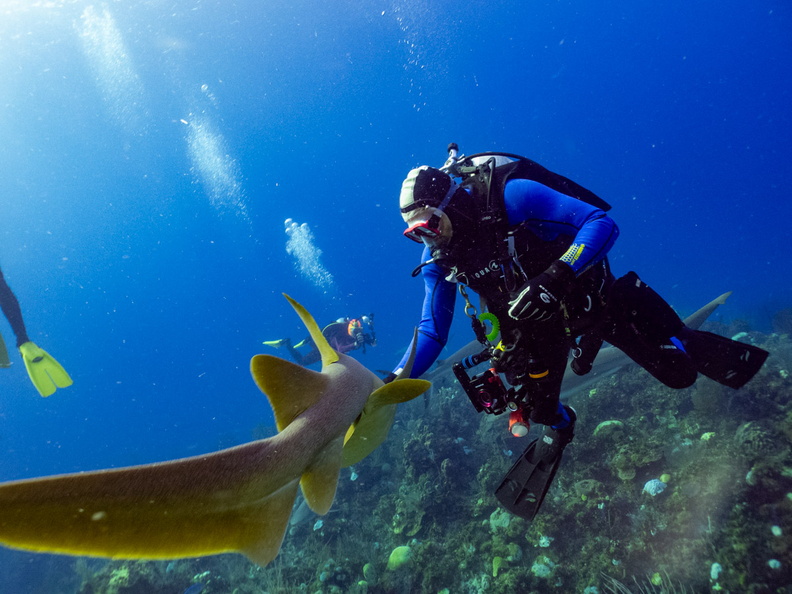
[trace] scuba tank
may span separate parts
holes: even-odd
[[[469,191],[477,204],[478,212],[476,227],[480,230],[483,241],[481,249],[494,255],[506,287],[510,291],[517,289],[519,279],[525,277],[524,271],[520,268],[515,249],[516,238],[509,226],[504,199],[504,193],[507,182],[516,179],[523,179],[537,182],[567,196],[580,200],[604,211],[611,210],[610,204],[589,190],[571,180],[544,167],[531,159],[513,153],[497,152],[483,152],[467,156],[459,154],[459,147],[455,142],[447,146],[448,158],[440,169],[453,178],[460,178],[459,186]]]
[[[511,153],[499,152],[483,152],[467,156],[458,154],[458,145],[451,142],[448,146],[449,157],[440,169],[452,176],[462,178],[462,185],[479,185],[484,189],[488,208],[493,208],[493,189],[503,190],[507,181],[514,179],[526,179],[535,181],[563,194],[583,201],[604,211],[611,210],[611,205],[591,191],[571,180],[544,167],[531,159]],[[493,181],[497,183],[497,187],[493,188]]]

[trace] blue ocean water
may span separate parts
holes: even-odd
[[[751,2],[467,2],[408,0],[330,3],[314,1],[54,1],[16,1],[0,3],[0,266],[20,301],[31,339],[59,359],[75,383],[43,401],[30,384],[19,356],[12,351],[13,366],[0,373],[0,480],[150,462],[201,453],[248,441],[258,427],[273,424],[269,406],[249,377],[248,363],[268,339],[303,336],[301,324],[280,294],[285,291],[303,303],[321,323],[346,315],[375,314],[379,346],[360,357],[370,368],[389,370],[397,363],[418,319],[423,287],[411,274],[421,250],[403,238],[396,200],[403,175],[418,164],[442,165],[447,143],[456,141],[465,153],[499,150],[524,154],[592,189],[611,203],[622,234],[610,258],[616,273],[634,269],[684,315],[728,289],[735,293],[718,315],[768,331],[773,313],[792,304],[792,268],[788,254],[792,141],[792,15],[788,4],[774,0]],[[288,252],[284,220],[307,224]],[[451,349],[470,339],[469,329],[462,318],[453,329]],[[30,555],[5,552],[0,557],[11,568],[30,563]],[[0,331],[11,348],[15,342],[9,326],[0,318]]]

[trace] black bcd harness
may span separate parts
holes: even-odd
[[[450,157],[441,169],[450,175],[461,179],[459,186],[469,190],[478,207],[477,225],[481,232],[481,237],[490,244],[485,247],[486,253],[493,253],[508,291],[516,289],[513,280],[516,258],[514,230],[510,230],[504,200],[504,191],[508,181],[519,179],[535,181],[563,194],[578,199],[604,211],[610,210],[610,204],[589,190],[571,180],[544,167],[531,159],[511,153],[486,152],[465,156],[456,157],[457,145],[453,143],[448,146]]]
[[[488,253],[494,253],[506,288],[513,291],[516,273],[515,264],[525,276],[516,259],[514,233],[509,227],[504,199],[504,192],[507,182],[516,179],[525,179],[537,182],[563,194],[578,199],[604,211],[611,210],[610,204],[589,190],[569,179],[548,169],[528,158],[510,153],[488,152],[456,157],[457,146],[452,143],[449,147],[449,158],[441,169],[454,177],[460,178],[460,187],[470,190],[479,208],[478,224],[482,232],[481,236],[491,243],[487,248]],[[506,402],[514,398],[513,389],[507,394],[501,385],[496,389],[497,378],[491,369],[470,379],[465,370],[490,358],[495,351],[483,336],[485,332],[483,324],[476,316],[469,315],[477,339],[485,348],[483,352],[453,366],[454,372],[478,411],[484,410],[497,414],[506,408]],[[481,405],[482,394],[489,394],[484,399],[488,404]],[[500,393],[503,397],[495,398]]]

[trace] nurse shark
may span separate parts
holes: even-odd
[[[300,304],[286,296],[301,318],[322,355],[322,372],[313,371],[273,356],[256,354],[250,365],[253,379],[270,401],[279,433],[273,437],[199,456],[137,466],[0,483],[0,543],[15,548],[41,552],[134,559],[182,558],[239,551],[257,564],[266,565],[278,554],[299,487],[311,509],[320,515],[328,512],[334,500],[340,468],[363,459],[385,440],[398,404],[415,398],[431,386],[424,380],[398,378],[387,385],[354,359],[331,349],[313,318]]]

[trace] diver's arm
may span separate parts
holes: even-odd
[[[422,318],[418,328],[416,354],[410,377],[417,378],[427,371],[437,358],[447,342],[452,320],[456,297],[456,285],[446,280],[444,271],[437,264],[430,264],[423,267],[422,272],[425,285],[425,295],[422,312]],[[406,364],[412,348],[412,341],[401,361],[393,373],[398,374]],[[424,260],[429,258],[428,250],[424,251]]]
[[[3,312],[16,336],[17,340],[17,347],[29,341],[21,311],[18,301],[11,289],[3,277],[2,270],[0,270],[0,308]]]
[[[551,240],[560,234],[569,235],[575,237],[569,249],[560,259],[570,265],[575,273],[579,274],[605,257],[618,236],[618,228],[613,220],[604,211],[575,198],[563,194],[532,180],[517,179],[507,182],[504,197],[509,224],[514,226],[524,222],[542,239]]]

